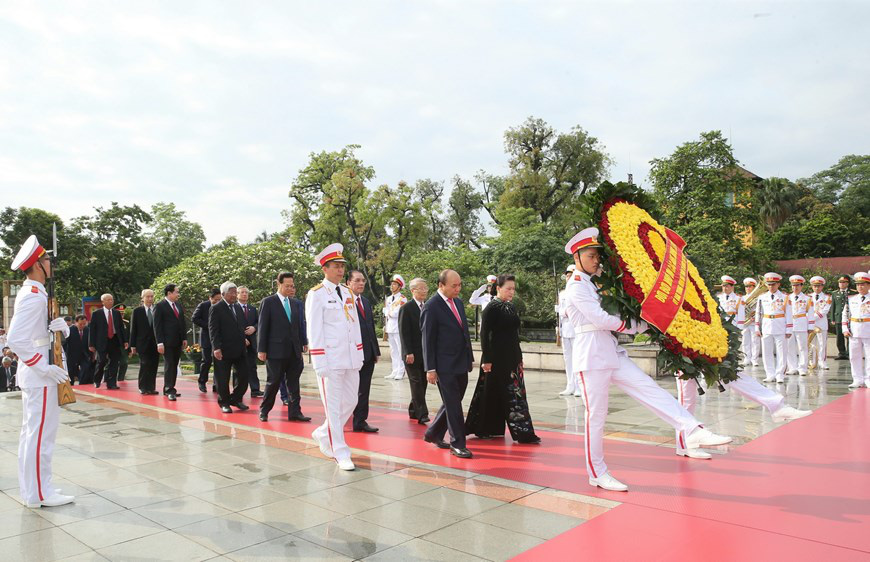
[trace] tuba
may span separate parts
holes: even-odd
[[[743,302],[745,309],[745,315],[746,319],[752,319],[753,323],[755,318],[757,301],[759,297],[769,290],[763,282],[763,280],[757,280],[756,287],[751,293],[743,297]]]
[[[816,326],[808,335],[807,347],[809,355],[808,362],[808,370],[812,372],[817,368],[819,360],[819,353],[814,348],[812,344],[815,339],[822,330]],[[820,342],[820,345],[826,345],[828,342]]]

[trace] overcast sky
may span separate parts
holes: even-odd
[[[67,220],[113,201],[148,206],[157,201],[173,201],[204,227],[210,244],[233,234],[248,242],[262,230],[280,230],[289,185],[311,152],[361,144],[360,156],[377,171],[376,184],[471,175],[478,170],[506,173],[503,132],[534,114],[562,131],[578,124],[600,139],[616,162],[610,176],[646,181],[649,159],[666,155],[704,130],[719,129],[731,139],[742,165],[762,176],[804,177],[832,165],[844,154],[870,154],[870,42],[867,38],[870,2],[561,2],[386,1],[320,2],[26,2],[0,1],[0,206],[32,206],[51,210]]]

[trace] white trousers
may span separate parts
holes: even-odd
[[[320,446],[337,460],[343,460],[351,457],[351,452],[345,441],[344,434],[344,425],[350,417],[357,403],[359,383],[359,370],[338,370],[329,372],[328,378],[316,376],[325,413],[325,421],[312,433],[312,437],[317,441]]]
[[[761,338],[755,335],[755,326],[750,327],[742,330],[742,351],[744,355],[744,365],[747,366],[758,362],[761,351]]]
[[[572,393],[576,391],[579,383],[577,374],[573,370],[572,364],[573,362],[573,346],[574,338],[562,338],[562,343],[563,357],[565,366],[566,378],[566,383],[565,392],[570,392]]]
[[[795,331],[787,342],[788,349],[787,356],[788,372],[796,371],[802,375],[806,375],[808,371],[808,332],[804,331]]]
[[[775,379],[780,382],[785,381],[786,363],[786,339],[784,335],[762,335],[762,351],[764,368],[767,379]]]
[[[827,339],[828,333],[827,329],[819,332],[809,345],[808,350],[808,358],[815,360],[816,368],[818,370],[827,368]]]
[[[609,388],[612,383],[646,407],[677,430],[689,434],[701,424],[665,390],[659,386],[633,362],[625,355],[619,354],[619,368],[613,369],[581,371],[579,375],[582,397],[585,407],[585,460],[589,477],[597,478],[607,472],[603,451],[603,437],[605,421],[608,412]]]
[[[736,380],[724,385],[726,389],[730,389],[747,399],[755,402],[763,406],[772,414],[785,405],[785,400],[784,396],[762,385],[753,377],[747,375],[742,371],[738,371]],[[695,410],[698,399],[698,384],[693,380],[686,380],[677,378],[677,395],[679,403],[690,413],[694,415]],[[676,431],[676,444],[677,450],[685,450],[685,441],[687,434]],[[699,381],[706,390],[707,386],[702,377]]]
[[[853,383],[861,384],[870,387],[870,338],[862,338],[850,337],[849,342],[850,364]]]
[[[402,355],[400,335],[399,333],[388,333],[387,336],[390,349],[391,363],[391,376],[400,378],[405,376],[405,372],[404,361]]]
[[[20,436],[18,459],[20,495],[24,502],[30,504],[37,503],[56,494],[52,481],[52,458],[59,422],[60,407],[58,406],[57,385],[51,385],[46,387],[22,388],[22,426]]]

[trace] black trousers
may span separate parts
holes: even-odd
[[[246,352],[244,356],[247,367],[247,387],[250,387],[252,392],[260,392],[260,382],[257,373],[257,360],[256,353]],[[237,368],[233,370],[232,379],[233,386],[237,385],[239,374],[239,369]]]
[[[94,380],[94,363],[90,358],[86,357],[81,359],[79,365],[79,384],[93,384]]]
[[[361,428],[366,421],[369,414],[369,400],[371,383],[375,362],[375,360],[364,361],[359,373],[358,401],[353,413],[353,419],[352,426],[355,430]]]
[[[163,394],[177,393],[175,386],[177,378],[181,350],[181,346],[170,346],[164,345],[164,368],[163,373],[164,381]]]
[[[304,367],[303,359],[295,357],[280,359],[272,359],[267,357],[266,363],[267,373],[267,379],[264,396],[260,406],[260,412],[267,415],[272,409],[282,383],[286,383],[289,403],[288,412],[288,418],[302,415],[300,400],[300,376]]]
[[[835,322],[836,337],[836,341],[838,352],[838,357],[849,357],[849,349],[844,335],[842,326],[841,322]]]
[[[411,398],[408,408],[409,418],[418,420],[429,418],[429,413],[426,401],[426,394],[428,383],[421,359],[415,355],[416,362],[412,364],[405,363],[405,370],[407,374],[410,386]]]
[[[105,376],[106,387],[112,387],[117,386],[117,377],[121,352],[120,339],[116,336],[106,342],[106,348],[102,351],[97,350],[97,368],[94,377],[94,383],[98,385],[102,382]]]
[[[71,384],[75,384],[77,380],[80,380],[80,374],[81,366],[78,359],[74,360],[68,357],[67,360],[67,369]]]
[[[198,378],[198,382],[204,384],[208,382],[209,372],[212,366],[213,358],[211,346],[202,346],[202,362]]]
[[[462,408],[462,402],[468,383],[468,373],[461,373],[457,374],[439,374],[438,387],[443,402],[436,415],[426,432],[426,436],[431,440],[439,440],[444,438],[445,433],[449,430],[451,439],[450,444],[456,448],[465,448],[466,443],[464,418]]]
[[[122,350],[119,356],[119,367],[117,379],[119,381],[124,381],[128,367],[128,350]]]
[[[155,347],[154,349],[144,350],[139,349],[140,366],[138,380],[138,387],[140,391],[154,391],[156,388],[156,377],[159,359],[159,355]]]
[[[224,358],[222,361],[215,358],[214,365],[214,377],[218,393],[218,404],[221,406],[230,406],[240,404],[248,387],[248,379],[247,374],[248,364],[245,355],[234,358]],[[230,379],[234,366],[239,375],[231,393],[230,391]]]

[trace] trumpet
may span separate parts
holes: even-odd
[[[822,332],[821,328],[815,327],[808,335],[807,347],[809,355],[808,364],[808,371],[814,372],[818,365],[819,359],[819,353],[815,351],[812,345],[818,334]],[[820,342],[820,345],[827,345],[827,342]]]

